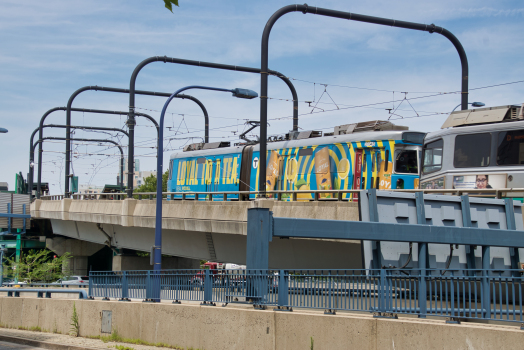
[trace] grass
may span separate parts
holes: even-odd
[[[71,335],[78,337],[79,335],[79,319],[75,303],[73,303],[73,312],[71,318],[71,329],[70,331]]]
[[[121,345],[115,345],[114,347],[119,350],[135,350],[134,348]]]
[[[162,347],[170,349],[181,350],[186,350],[184,347],[170,345],[168,344],[159,342],[157,343],[148,342],[137,338],[125,338],[119,335],[117,330],[115,330],[108,336],[88,336],[88,338],[95,339],[99,339],[106,343],[109,342],[116,342],[127,343],[137,345],[151,346]],[[124,350],[133,349],[126,347],[118,348],[118,346],[114,346],[118,349]],[[187,350],[197,350],[199,349],[189,348]]]

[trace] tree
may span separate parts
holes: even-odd
[[[176,5],[177,7],[179,6],[178,1],[179,0],[164,0],[165,6],[166,8],[172,12],[173,12],[172,8],[172,4]]]
[[[144,179],[144,183],[137,188],[134,192],[138,193],[139,192],[156,192],[156,187],[157,177],[154,175],[150,175],[150,176]],[[162,192],[167,192],[167,183],[169,172],[170,171],[166,171],[162,176]]]
[[[64,277],[64,273],[62,271],[62,266],[72,257],[70,253],[66,253],[59,257],[55,257],[54,253],[48,249],[44,249],[40,250],[30,250],[25,253],[20,253],[20,259],[18,263],[12,258],[6,257],[6,270],[10,270],[18,274],[18,279],[22,281],[26,281],[30,283],[38,281],[47,283],[54,282],[60,278]]]

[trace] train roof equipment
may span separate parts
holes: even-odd
[[[524,120],[524,103],[522,106],[516,105],[508,105],[464,110],[452,112],[442,126],[441,129],[471,125],[486,124]]]

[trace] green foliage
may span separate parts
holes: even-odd
[[[31,250],[20,253],[20,260],[17,264],[16,259],[7,257],[5,259],[5,270],[11,271],[18,274],[18,279],[29,283],[38,281],[45,283],[54,282],[58,279],[64,277],[62,270],[63,263],[67,263],[68,259],[72,257],[70,253],[66,253],[59,257],[53,258],[54,253],[47,249],[43,249],[41,250]]]
[[[146,192],[156,192],[156,187],[157,177],[154,175],[149,175],[151,176],[145,178],[143,184],[138,187],[134,190],[135,193]],[[162,179],[162,192],[167,192],[167,182],[169,173],[169,169],[163,174]],[[138,198],[137,194],[133,197],[138,200]],[[156,195],[152,197],[156,198]]]
[[[71,328],[70,332],[72,336],[78,337],[79,335],[79,321],[75,303],[73,305],[73,313],[71,317]]]
[[[310,337],[310,350],[314,350],[314,341],[313,337]]]
[[[115,329],[110,336],[88,336],[88,338],[99,339],[106,343],[109,342],[117,342],[133,344],[137,345],[152,346],[161,347],[178,350],[186,350],[182,347],[177,346],[159,342],[155,343],[148,342],[137,338],[125,338],[119,335],[117,330]],[[117,344],[116,349],[128,349],[125,347],[119,348]],[[189,349],[198,350],[191,348]]]
[[[115,345],[114,347],[119,350],[135,350],[134,348],[126,346],[120,345]]]
[[[172,4],[176,5],[177,7],[179,6],[178,1],[179,0],[164,0],[165,6],[166,8],[172,12],[173,12],[172,9]]]

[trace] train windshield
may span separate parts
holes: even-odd
[[[418,174],[418,170],[417,151],[415,150],[396,150],[395,153],[395,173],[403,173]]]
[[[423,154],[423,167],[422,172],[425,174],[437,171],[441,169],[442,165],[442,160],[443,140],[441,139],[436,141],[428,143],[429,144],[424,145]]]
[[[515,130],[511,131],[498,132],[497,162],[498,165],[520,165],[524,164],[524,130]]]
[[[455,168],[480,167],[484,167],[488,166],[490,162],[491,144],[491,134],[487,133],[483,133],[479,134],[459,135],[455,137],[454,163]]]

